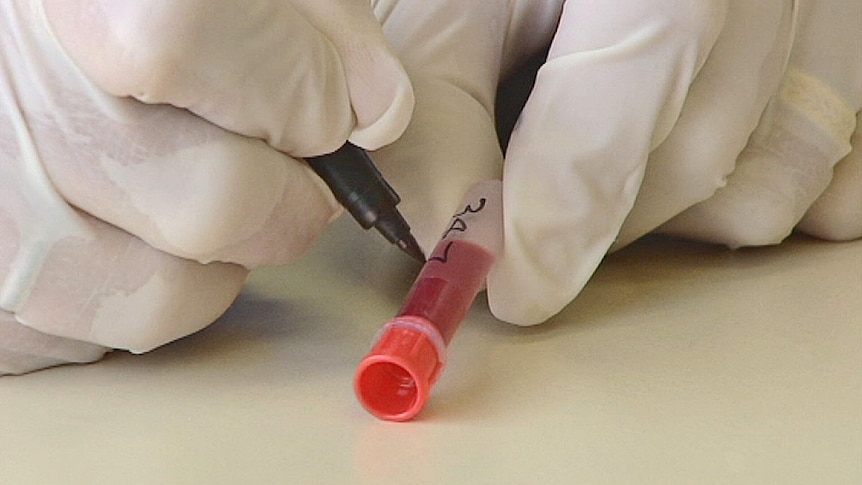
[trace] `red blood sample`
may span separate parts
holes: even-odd
[[[446,349],[484,283],[495,257],[494,250],[498,248],[500,237],[500,185],[497,181],[478,184],[468,194],[486,195],[454,216],[452,225],[425,264],[414,283],[403,306],[396,317],[385,325],[375,345],[358,367],[354,383],[357,396],[367,410],[381,419],[403,421],[413,418],[424,406],[445,362]]]
[[[439,332],[445,344],[448,345],[483,285],[494,259],[493,255],[481,247],[466,240],[453,239],[440,243],[424,266],[408,295],[406,302],[400,311],[399,316],[417,316],[428,320]]]

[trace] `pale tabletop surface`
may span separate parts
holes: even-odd
[[[37,484],[647,484],[860,484],[862,473],[862,242],[835,245],[797,236],[780,247],[736,251],[657,238],[648,239],[609,257],[581,296],[561,314],[542,326],[521,329],[493,320],[482,296],[452,343],[448,366],[419,419],[401,424],[378,421],[361,409],[352,392],[352,374],[380,325],[397,311],[416,268],[382,243],[342,220],[311,253],[294,266],[255,272],[246,290],[225,316],[209,329],[140,357],[118,351],[96,365],[58,368],[21,377],[0,378],[0,485]]]

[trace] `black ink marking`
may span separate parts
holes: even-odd
[[[480,198],[478,207],[474,209],[470,204],[467,204],[463,211],[454,215],[453,217],[457,218],[464,215],[468,213],[477,213],[483,210],[486,204],[486,198],[482,197],[484,198]]]
[[[445,239],[447,237],[453,232],[465,232],[468,228],[467,222],[460,217],[469,214],[473,214],[481,212],[485,208],[487,200],[486,198],[479,198],[478,207],[474,208],[468,203],[463,210],[453,216],[453,220],[448,229],[444,233],[441,239]]]
[[[467,231],[468,227],[465,221],[459,217],[456,217],[452,222],[449,227],[444,233],[441,239],[444,239],[449,236],[450,233],[455,232],[462,232]]]
[[[437,261],[444,264],[448,262],[449,253],[450,249],[454,243],[453,241],[449,241],[444,250],[442,256],[433,256],[429,258],[429,261]]]

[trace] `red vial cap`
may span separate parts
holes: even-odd
[[[436,328],[424,319],[411,316],[403,316],[390,321],[384,328],[377,342],[357,368],[354,383],[356,395],[367,411],[381,419],[393,421],[406,421],[416,416],[428,401],[431,388],[437,379],[443,366],[445,349],[442,338]]]

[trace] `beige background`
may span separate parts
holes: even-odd
[[[96,365],[59,368],[21,377],[0,379],[0,484],[238,484],[534,484],[705,483],[862,484],[862,242],[833,244],[797,237],[779,247],[735,251],[653,237],[610,257],[576,302],[549,323],[525,330],[494,321],[482,300],[475,307],[450,348],[450,362],[426,409],[414,423],[380,422],[363,411],[352,395],[352,374],[380,325],[398,309],[416,268],[402,265],[407,260],[343,218],[312,253],[292,267],[255,272],[245,293],[219,322],[203,332],[140,357],[118,352]]]

